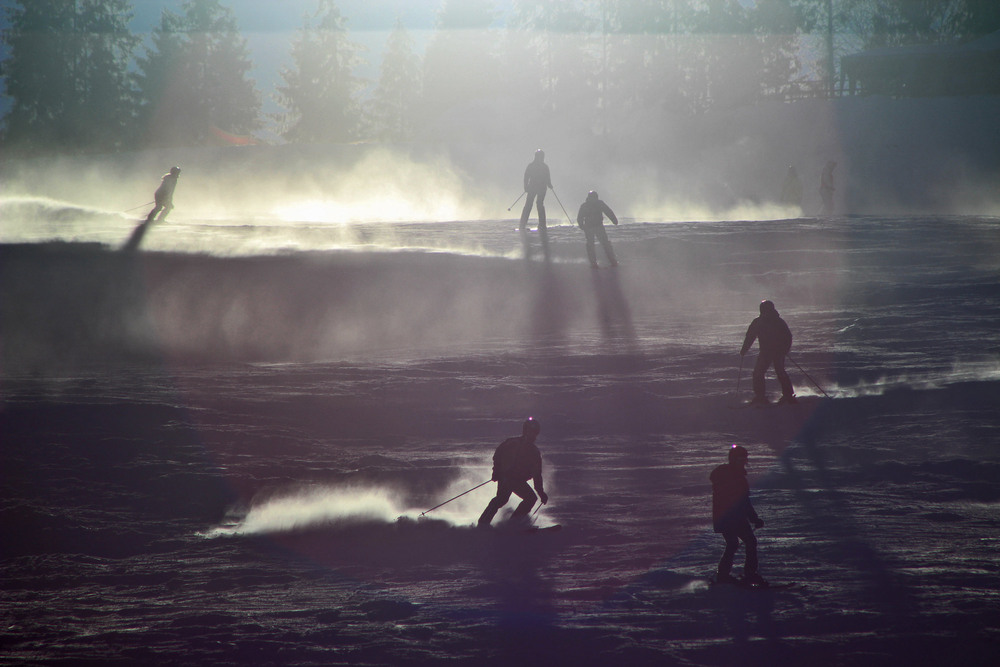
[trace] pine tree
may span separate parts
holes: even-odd
[[[351,140],[359,136],[360,110],[357,99],[362,81],[352,73],[360,61],[358,55],[359,47],[348,39],[345,20],[333,0],[319,0],[317,10],[311,17],[307,17],[292,47],[293,67],[280,72],[285,84],[278,86],[278,100],[288,111],[276,117],[283,125],[281,136],[291,142],[342,142]]]
[[[3,143],[8,150],[26,151],[49,150],[113,150],[128,144],[128,133],[134,110],[134,100],[126,69],[138,39],[127,29],[132,15],[129,0],[32,0],[6,8],[10,28],[2,36],[10,52],[2,70],[7,95],[13,100],[10,111],[4,120]]]
[[[790,0],[760,0],[750,14],[750,20],[759,49],[758,78],[759,94],[771,97],[784,97],[800,83],[803,75],[799,54],[802,34],[807,30],[809,22],[805,13]]]
[[[678,38],[682,23],[686,18],[690,30],[692,7],[680,10],[672,0],[612,0],[601,3],[600,28],[602,32],[600,86],[602,104],[612,126],[617,125],[622,114],[630,116],[665,104],[664,97],[676,98],[667,106],[676,107],[679,103],[675,100],[689,94],[685,87],[690,73],[688,60],[693,46],[692,39],[681,40],[683,52],[678,51]]]
[[[389,141],[407,141],[413,138],[415,125],[414,114],[419,100],[421,71],[419,59],[414,52],[413,41],[398,18],[394,28],[387,39],[380,70],[380,77],[369,107],[375,137]]]
[[[481,123],[484,118],[483,108],[500,95],[496,85],[499,74],[495,32],[490,29],[497,16],[493,4],[487,0],[444,0],[438,13],[437,28],[425,52],[421,123],[426,128],[435,127],[444,132],[453,133],[465,122],[475,119]]]
[[[783,94],[799,71],[797,56],[798,34],[806,19],[792,6],[792,0],[757,0],[751,5],[734,0],[709,0],[699,5],[683,3],[672,0],[643,0],[620,3],[615,14],[616,28],[623,31],[626,46],[640,33],[647,37],[644,50],[627,52],[625,72],[613,71],[610,88],[631,84],[621,92],[626,100],[641,109],[660,107],[697,114],[713,107],[730,107],[753,103],[765,97]],[[622,65],[622,59],[612,60],[612,67]]]
[[[521,105],[536,110],[541,117],[555,118],[564,117],[568,110],[575,116],[586,115],[588,111],[596,112],[599,96],[595,74],[598,66],[594,32],[598,22],[575,3],[544,3],[522,0],[514,4],[509,26],[505,55],[505,89],[519,94]]]
[[[153,48],[138,60],[139,73],[136,77],[143,104],[142,119],[146,138],[153,143],[195,145],[209,141],[213,135],[213,127],[234,134],[249,134],[260,126],[260,97],[253,81],[247,78],[251,65],[247,43],[239,32],[234,13],[216,0],[187,0],[182,7],[183,15],[177,15],[165,10],[153,35]]]

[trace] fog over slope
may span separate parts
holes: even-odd
[[[856,98],[763,104],[686,118],[636,118],[634,123],[600,138],[568,125],[536,129],[523,136],[501,136],[500,131],[487,132],[474,120],[451,126],[449,135],[403,145],[364,144],[184,149],[92,156],[33,159],[0,163],[2,198],[40,196],[110,212],[121,212],[150,200],[161,174],[173,163],[183,167],[173,218],[253,219],[257,217],[330,222],[356,221],[494,219],[517,216],[506,209],[520,193],[523,170],[537,147],[545,149],[557,197],[547,200],[550,221],[567,223],[560,201],[572,216],[587,190],[597,189],[620,215],[641,220],[776,219],[799,215],[776,204],[787,167],[795,166],[803,182],[803,214],[819,212],[818,177],[826,160],[836,160],[836,214],[952,213],[994,215],[1000,208],[1000,137],[989,121],[1000,116],[1000,99],[991,97],[919,99]],[[15,220],[4,221],[4,234],[9,240]]]

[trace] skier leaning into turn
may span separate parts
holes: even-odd
[[[147,223],[152,221],[160,212],[159,221],[163,221],[173,208],[172,199],[179,175],[181,170],[174,165],[161,179],[161,183],[154,194],[155,206],[148,215],[146,219]]]
[[[523,499],[511,515],[511,522],[526,517],[538,498],[546,505],[549,498],[543,487],[541,455],[535,443],[540,431],[539,422],[530,416],[523,424],[521,436],[508,438],[498,446],[494,454],[492,480],[497,482],[496,496],[490,501],[478,521],[479,527],[488,527],[499,509],[506,505],[512,493]],[[528,485],[528,479],[532,480],[537,496]]]

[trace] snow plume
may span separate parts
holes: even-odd
[[[330,222],[423,221],[445,221],[482,218],[487,208],[475,197],[461,172],[444,156],[435,154],[419,157],[385,147],[367,149],[348,170],[327,167],[310,174],[294,174],[281,189],[284,193],[296,193],[290,196],[275,193],[269,197],[274,217],[286,221]]]
[[[121,219],[116,215],[108,213],[102,209],[84,205],[77,205],[43,196],[13,196],[0,196],[0,243],[27,243],[57,240],[68,242],[116,242],[120,236]]]
[[[204,533],[205,537],[224,537],[292,532],[325,526],[364,523],[391,523],[401,518],[418,519],[428,508],[421,509],[410,506],[401,491],[388,486],[356,485],[337,486],[317,485],[269,495],[265,498],[254,500],[248,508],[230,517],[229,521]],[[488,485],[453,500],[433,511],[433,519],[455,525],[470,525],[485,505],[494,489]],[[456,480],[439,495],[441,504],[476,486],[468,478],[463,477]]]
[[[925,391],[945,388],[952,385],[979,382],[994,382],[1000,380],[1000,363],[995,359],[984,359],[980,360],[958,360],[950,368],[920,372],[903,373],[896,375],[883,375],[871,380],[863,380],[850,385],[835,385],[829,391],[831,396],[847,398],[883,395],[890,391],[905,390]],[[807,395],[807,392],[799,392],[799,395]]]
[[[444,221],[496,217],[497,199],[485,185],[479,187],[449,155],[447,147],[402,147],[368,144],[326,144],[156,150],[110,155],[23,159],[0,163],[4,197],[47,197],[70,206],[92,207],[108,213],[129,212],[129,219],[145,216],[162,175],[173,165],[181,168],[171,220],[208,220],[244,223],[262,219],[290,222],[325,222]]]
[[[286,532],[312,528],[322,525],[367,522],[391,522],[406,513],[406,508],[396,492],[389,488],[377,487],[351,487],[316,486],[271,496],[264,500],[253,502],[245,514],[233,521],[207,532],[206,537],[249,535]]]
[[[72,207],[86,207],[121,216],[117,236],[125,236],[146,213],[162,174],[174,164],[182,169],[170,222],[213,221],[225,224],[337,224],[403,221],[491,220],[517,218],[521,205],[508,209],[522,191],[522,174],[537,148],[545,149],[555,191],[547,200],[550,224],[569,223],[589,190],[597,190],[619,216],[643,221],[786,219],[820,211],[819,178],[826,161],[835,159],[835,213],[938,213],[996,215],[1000,207],[995,185],[1000,166],[995,137],[983,130],[1000,109],[1000,100],[992,98],[895,100],[867,97],[734,106],[692,116],[658,112],[627,118],[604,133],[582,128],[579,119],[563,114],[542,126],[509,120],[487,131],[481,124],[461,133],[448,121],[448,132],[406,145],[364,143],[162,149],[107,155],[0,160],[1,197],[46,197]],[[802,185],[801,209],[779,205],[788,166],[795,166]],[[207,234],[195,250],[208,253],[225,240]],[[513,119],[521,120],[509,100],[487,105],[494,111],[512,109]]]

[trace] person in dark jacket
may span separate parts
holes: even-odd
[[[717,466],[711,473],[713,524],[714,532],[721,533],[725,541],[725,549],[718,565],[717,581],[732,583],[740,581],[731,575],[734,557],[741,541],[745,546],[744,576],[741,583],[759,586],[768,584],[758,573],[757,540],[752,527],[760,528],[765,524],[757,514],[751,502],[746,469],[749,454],[744,447],[734,444],[729,451],[727,464]]]
[[[759,307],[760,315],[749,324],[740,353],[741,357],[745,355],[754,342],[758,341],[759,350],[753,373],[753,389],[755,396],[752,403],[768,403],[765,391],[765,373],[772,365],[782,390],[782,396],[778,403],[797,403],[790,379],[784,367],[784,360],[792,345],[792,335],[786,322],[782,319],[771,301],[763,300]]]
[[[529,418],[523,423],[521,436],[508,438],[497,447],[493,457],[492,481],[497,481],[497,494],[490,502],[478,520],[479,527],[488,527],[499,509],[506,505],[512,493],[523,499],[510,517],[512,521],[526,517],[538,498],[546,505],[549,498],[543,487],[542,466],[541,455],[535,443],[540,431],[539,422],[533,418]],[[537,496],[528,485],[528,479],[532,480]]]
[[[154,198],[155,206],[145,219],[148,224],[162,211],[157,221],[163,221],[173,208],[172,200],[174,192],[180,172],[179,168],[174,166],[161,178],[161,183],[154,194]]]
[[[578,226],[585,232],[587,256],[592,267],[597,268],[598,264],[596,255],[595,240],[599,240],[611,266],[618,266],[617,260],[603,224],[604,214],[608,217],[614,225],[618,225],[618,219],[608,205],[600,199],[596,191],[589,191],[586,200],[579,209],[577,220]]]
[[[548,242],[544,201],[547,192],[552,186],[549,167],[544,161],[544,150],[538,149],[535,154],[534,159],[526,168],[524,175],[524,190],[527,194],[525,203],[520,220],[519,227],[526,250],[528,249],[527,236],[527,223],[533,204],[536,205],[538,217],[538,231],[543,252],[546,259],[550,257]]]

